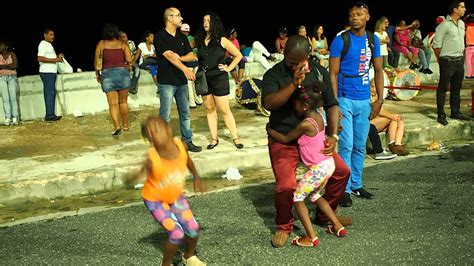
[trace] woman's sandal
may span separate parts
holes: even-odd
[[[242,143],[237,144],[235,141],[236,140],[241,140],[239,138],[235,138],[234,140],[233,138],[233,143],[237,149],[241,149],[245,147],[244,146]]]
[[[116,136],[120,135],[121,131],[121,128],[119,128],[115,129],[112,133],[112,136]]]
[[[305,247],[316,247],[318,246],[320,242],[318,237],[316,237],[313,239],[312,239],[310,244],[304,244],[299,242],[300,239],[302,239],[302,237],[298,236],[291,241],[291,245],[292,244],[296,246]]]
[[[211,139],[211,142],[207,147],[208,150],[215,148],[219,143],[219,139]],[[214,144],[212,143],[214,140],[215,142]]]
[[[343,237],[347,235],[348,231],[343,227],[342,227],[336,232],[337,231],[333,231],[334,227],[335,226],[329,226],[326,228],[326,232],[330,234],[333,234],[339,237]]]
[[[125,131],[129,131],[129,127],[127,126],[123,126],[123,130]]]

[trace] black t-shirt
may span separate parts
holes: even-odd
[[[286,135],[296,127],[301,121],[301,120],[296,114],[294,110],[294,97],[297,97],[298,92],[296,89],[291,98],[282,106],[279,109],[271,111],[270,120],[270,127],[279,132]],[[292,71],[288,69],[283,60],[266,72],[263,78],[262,85],[262,104],[266,96],[277,91],[281,88],[286,86],[293,81],[293,75]],[[324,106],[325,109],[338,104],[338,102],[334,96],[328,71],[323,67],[317,64],[310,62],[310,67],[311,71],[306,76],[303,85],[310,86],[314,80],[319,79],[321,80],[320,75],[322,75],[322,80],[325,85],[326,92],[323,94]]]
[[[180,56],[183,56],[193,51],[192,50],[186,36],[178,30],[174,36],[170,34],[164,29],[155,34],[154,45],[157,53],[158,69],[157,82],[160,84],[164,84],[177,86],[181,86],[187,84],[187,80],[183,72],[166,59],[163,55],[164,52],[170,50],[176,53]]]

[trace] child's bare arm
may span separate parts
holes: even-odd
[[[272,137],[281,142],[286,144],[291,142],[298,138],[305,133],[308,128],[308,122],[304,122],[299,123],[296,128],[291,131],[286,135],[283,135],[283,134],[276,131],[277,130],[271,129],[268,125],[267,127],[267,131]]]
[[[188,156],[187,166],[189,170],[193,176],[193,188],[195,192],[198,191],[202,192],[206,191],[206,187],[204,183],[203,184],[199,175],[191,158]]]
[[[138,180],[141,177],[146,173],[149,172],[149,171],[151,164],[150,160],[148,158],[144,163],[143,165],[137,173],[136,173],[130,178],[124,181],[126,187],[130,187],[134,185]]]

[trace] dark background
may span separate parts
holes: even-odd
[[[0,30],[0,38],[11,41],[19,59],[19,75],[35,75],[38,71],[38,64],[36,60],[37,46],[43,38],[43,31],[47,26],[55,30],[55,40],[53,44],[57,53],[62,52],[75,70],[80,67],[83,71],[93,70],[93,61],[95,45],[101,37],[101,30],[104,23],[109,22],[117,24],[120,28],[128,33],[130,39],[137,44],[142,41],[142,34],[146,29],[155,31],[163,27],[162,15],[165,8],[171,6],[178,7],[184,19],[183,23],[191,24],[191,32],[193,36],[201,23],[203,13],[207,10],[212,10],[218,13],[226,28],[237,27],[239,43],[249,46],[256,40],[262,42],[270,52],[274,52],[274,43],[279,26],[288,27],[289,35],[296,34],[296,27],[301,24],[306,25],[308,34],[312,34],[313,28],[316,24],[322,24],[330,44],[335,34],[341,30],[348,17],[347,10],[353,1],[289,1],[284,5],[270,4],[270,1],[260,2],[244,1],[132,1],[121,0],[107,3],[100,1],[91,2],[81,1],[65,1],[62,5],[51,2],[39,4],[8,2],[3,5],[2,12],[3,21]],[[367,28],[372,31],[376,20],[382,16],[388,16],[391,25],[403,19],[409,23],[417,17],[421,22],[421,29],[423,36],[435,28],[435,18],[439,15],[446,15],[449,1],[405,1],[401,2],[381,0],[366,1],[370,9],[371,18]],[[469,14],[469,6],[467,2],[467,9]],[[260,7],[251,7],[256,4]]]

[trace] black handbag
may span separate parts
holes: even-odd
[[[204,70],[200,68],[199,68],[196,73],[196,78],[194,82],[196,94],[199,95],[203,95],[208,93],[208,87],[206,78],[206,74]]]

